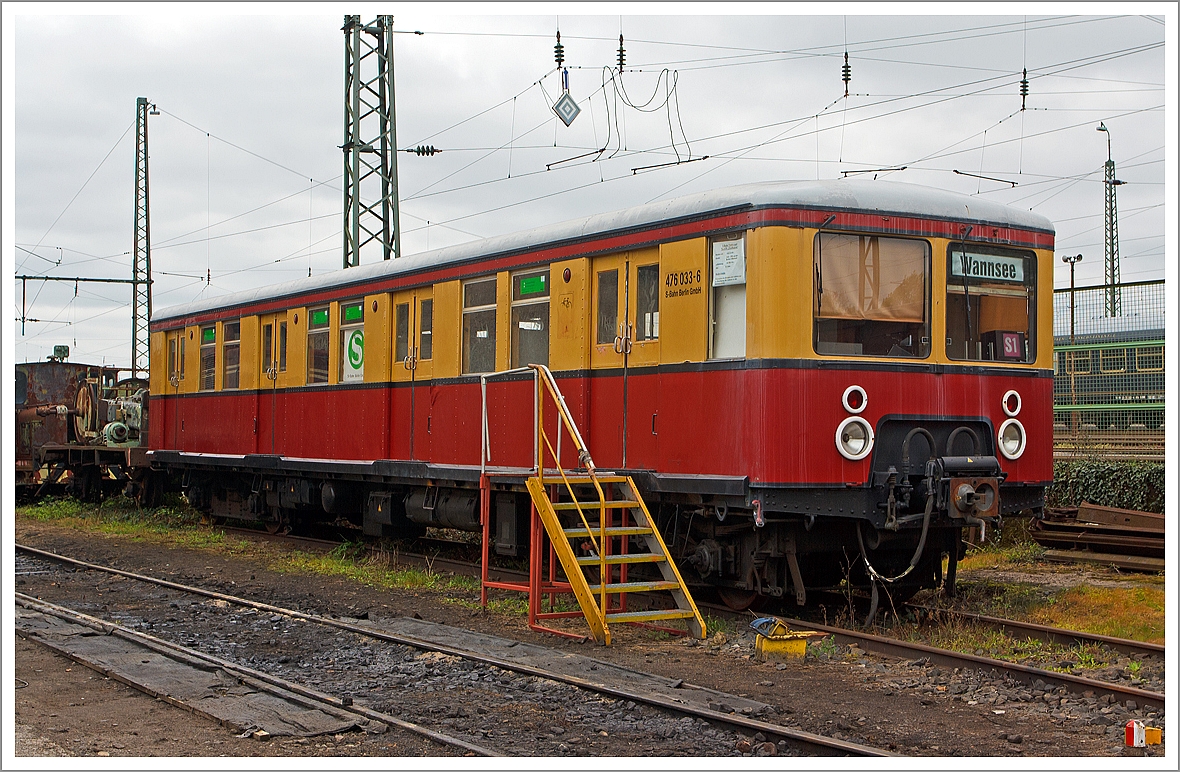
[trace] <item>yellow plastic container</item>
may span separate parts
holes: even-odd
[[[764,633],[759,631],[756,636],[755,647],[755,657],[760,660],[776,660],[803,659],[806,654],[807,639],[822,634],[812,631],[791,631],[787,625],[780,620],[776,619],[773,625]]]

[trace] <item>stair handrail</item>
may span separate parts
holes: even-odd
[[[562,393],[548,367],[542,364],[531,364],[527,367],[534,369],[537,388],[535,403],[535,434],[538,438],[536,445],[537,450],[536,467],[538,480],[543,482],[544,472],[544,462],[543,445],[547,447],[554,460],[557,471],[561,476],[580,519],[586,528],[599,562],[600,605],[599,614],[605,618],[607,607],[607,593],[608,577],[605,551],[607,515],[604,491],[597,477],[595,467],[589,451],[575,423]],[[596,491],[599,502],[599,538],[595,539],[594,534],[571,484],[562,467],[558,455],[544,430],[541,384],[548,392],[568,433],[575,444],[579,463],[587,469],[588,476]],[[559,426],[558,431],[559,443],[561,434]]]
[[[543,488],[545,467],[545,448],[553,458],[557,471],[565,485],[578,516],[586,530],[599,563],[600,595],[598,614],[606,618],[608,577],[605,551],[607,523],[606,499],[604,490],[597,476],[593,459],[550,369],[545,364],[530,364],[525,366],[480,375],[481,401],[481,434],[480,467],[481,477],[486,476],[488,463],[491,457],[487,402],[487,383],[491,380],[531,373],[534,381],[534,434],[535,464],[529,475],[535,475]],[[562,467],[559,452],[555,450],[544,429],[543,412],[543,399],[546,391],[557,410],[562,424],[574,443],[578,458],[578,464],[586,469],[587,475],[597,494],[599,506],[599,525],[597,538],[573,489],[573,484]],[[561,426],[557,433],[557,449],[561,444]]]

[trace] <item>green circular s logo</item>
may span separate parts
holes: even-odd
[[[364,364],[364,335],[362,330],[356,330],[351,333],[348,341],[347,352],[349,364],[353,369],[358,369]]]

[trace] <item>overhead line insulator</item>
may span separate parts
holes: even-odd
[[[851,66],[849,62],[849,55],[846,50],[844,53],[844,63],[842,67],[842,80],[845,86],[845,97],[849,97],[849,86],[851,79]]]
[[[554,52],[556,64],[559,69],[562,67],[565,60],[564,53],[564,47],[560,40],[560,31],[558,30],[556,34],[556,44],[554,47]]]
[[[436,153],[443,152],[432,145],[420,145],[412,149],[407,150],[406,152],[412,152],[419,156],[434,156]]]
[[[619,47],[617,53],[617,59],[619,71],[622,72],[625,65],[625,61],[626,57],[624,45],[624,39],[622,34],[619,35]]]
[[[1020,93],[1022,100],[1021,110],[1025,111],[1026,99],[1029,93],[1029,82],[1027,76],[1027,69],[1025,68],[1022,74],[1022,79],[1020,82]]]

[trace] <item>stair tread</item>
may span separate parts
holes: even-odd
[[[616,475],[590,477],[586,475],[566,475],[566,477],[556,476],[548,476],[541,478],[544,485],[561,484],[567,482],[578,485],[592,485],[595,478],[600,484],[614,484],[628,482],[630,478]]]
[[[652,581],[650,582],[642,582],[608,583],[606,587],[608,593],[621,592],[637,592],[671,590],[680,588],[679,583],[671,581]],[[596,593],[600,592],[603,587],[599,584],[588,585],[590,590]]]
[[[638,507],[640,506],[639,502],[628,500],[610,500],[605,502],[605,509],[624,509]],[[574,502],[550,502],[553,509],[558,511],[573,510],[578,509]],[[599,510],[603,508],[598,501],[585,501],[583,502],[578,502],[582,509],[588,509]]]
[[[663,562],[668,559],[663,555],[652,553],[632,553],[628,554],[619,554],[606,556],[606,565],[617,565],[633,563],[648,563]],[[601,562],[598,556],[578,556],[577,560],[580,565],[587,565],[592,566],[597,565]]]
[[[608,613],[604,616],[608,622],[646,621],[692,618],[696,614],[690,609],[671,609],[667,610],[619,612]]]
[[[653,530],[649,527],[643,526],[629,526],[625,527],[613,526],[606,527],[606,536],[643,535],[651,534]],[[589,531],[583,526],[577,526],[577,527],[562,529],[567,538],[578,538],[587,537],[591,535],[599,535],[600,531],[595,528]]]

